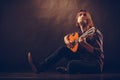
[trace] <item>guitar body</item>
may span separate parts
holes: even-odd
[[[83,38],[87,38],[89,36],[93,35],[95,32],[95,27],[93,27],[89,29],[84,33],[80,36],[79,35],[76,31],[74,34],[70,34],[68,37],[68,39],[70,43],[71,44],[67,44],[67,46],[72,52],[76,52],[78,49],[79,38],[82,37]]]
[[[76,31],[75,33],[68,36],[68,40],[72,43],[74,43],[72,46],[73,47],[67,46],[72,52],[76,52],[78,48],[78,43],[75,43],[75,40],[77,40],[79,37],[79,35]]]

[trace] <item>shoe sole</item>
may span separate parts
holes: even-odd
[[[33,72],[38,73],[37,69],[33,62],[30,51],[28,54],[28,61],[31,67]]]

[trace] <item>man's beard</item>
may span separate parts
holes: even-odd
[[[84,20],[80,22],[80,24],[84,29],[87,25],[88,27],[88,21],[86,20]]]

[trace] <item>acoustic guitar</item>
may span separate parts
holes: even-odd
[[[76,52],[78,49],[79,38],[83,37],[81,38],[87,38],[89,36],[93,35],[95,32],[95,27],[93,27],[89,29],[84,33],[80,36],[79,36],[78,32],[73,33],[75,34],[70,34],[68,37],[68,39],[70,43],[71,44],[67,44],[67,46],[72,52]],[[71,45],[73,46],[70,46]]]

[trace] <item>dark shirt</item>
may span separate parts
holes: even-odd
[[[77,53],[79,53],[79,59],[85,60],[91,62],[95,63],[98,62],[99,63],[101,68],[103,67],[104,56],[103,51],[103,36],[101,32],[97,29],[96,29],[94,34],[90,36],[89,35],[86,39],[86,42],[90,44],[90,45],[94,47],[94,52],[92,53],[89,52],[83,47],[79,44],[79,47]]]

